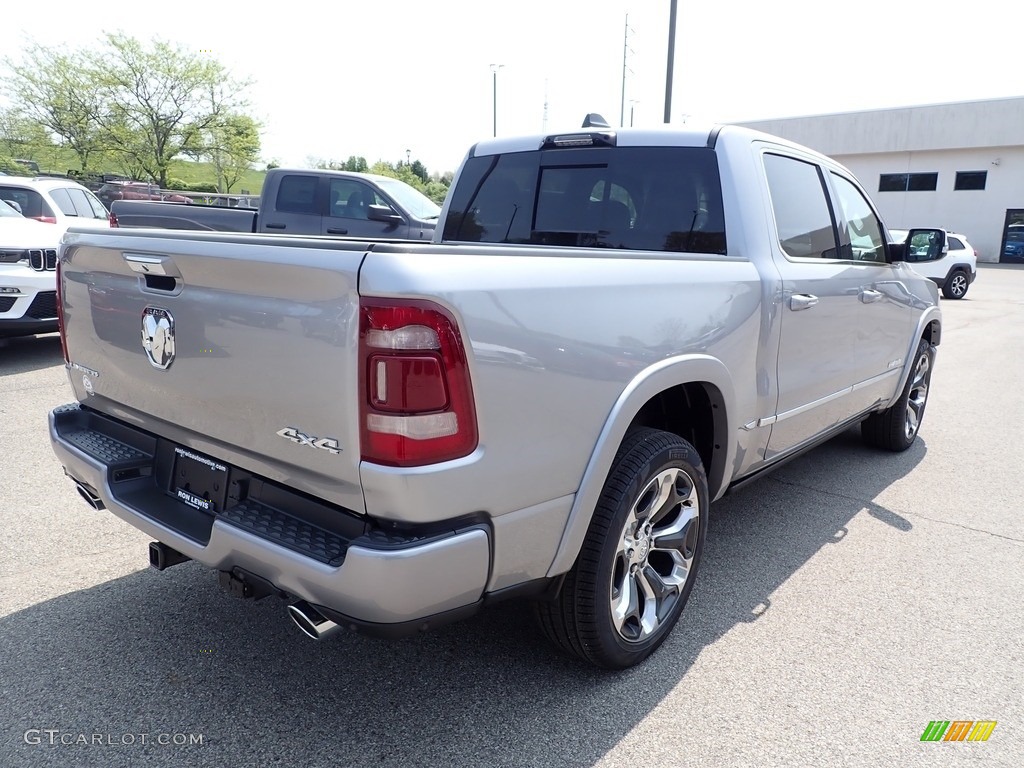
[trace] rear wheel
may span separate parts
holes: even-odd
[[[942,289],[943,296],[948,299],[961,299],[966,295],[970,283],[967,275],[963,270],[958,270],[950,275]]]
[[[558,646],[600,667],[622,669],[638,664],[660,646],[680,617],[694,582],[704,542],[709,503],[706,476],[696,449],[672,433],[646,428],[630,433],[619,450],[601,496],[579,556],[555,601],[537,603],[537,618],[544,633]]]
[[[871,415],[861,423],[862,438],[869,445],[897,452],[905,451],[912,445],[917,436],[927,403],[935,352],[935,348],[926,340],[922,339],[916,353],[912,369],[900,398],[886,410]]]

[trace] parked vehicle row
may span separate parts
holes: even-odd
[[[413,187],[398,179],[370,174],[328,170],[298,170],[278,168],[267,171],[257,209],[217,206],[186,206],[122,199],[111,202],[111,224],[120,227],[155,227],[201,231],[258,232],[428,241],[432,238],[441,208]]]
[[[62,229],[24,217],[10,204],[0,201],[0,338],[57,331],[55,270]]]
[[[100,186],[96,193],[98,198],[109,207],[114,200],[141,200],[171,202],[189,204],[193,202],[191,198],[187,196],[162,190],[158,185],[137,181],[111,181]]]

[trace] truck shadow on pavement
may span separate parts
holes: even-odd
[[[853,430],[714,505],[701,572],[684,618],[662,649],[637,669],[619,673],[599,672],[553,651],[534,629],[527,604],[496,606],[467,621],[397,643],[343,633],[317,644],[299,633],[276,598],[249,605],[220,593],[213,573],[191,563],[160,573],[148,569],[39,604],[0,619],[0,722],[0,765],[87,765],[170,764],[184,758],[189,765],[583,766],[593,764],[617,744],[682,681],[700,653],[736,627],[755,621],[770,611],[773,592],[824,548],[842,545],[850,520],[862,512],[902,533],[912,525],[900,515],[871,501],[920,462],[927,450],[921,439],[904,455],[866,450]],[[59,729],[62,734],[101,734],[117,746],[82,746],[25,743],[28,729]],[[201,746],[139,746],[138,734],[202,734]],[[135,734],[136,745],[120,746],[124,734]],[[676,722],[671,728],[704,726]]]
[[[24,373],[55,366],[63,363],[61,344],[59,335],[54,333],[45,335],[7,338],[0,337],[0,376]]]

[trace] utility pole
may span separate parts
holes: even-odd
[[[545,77],[544,100],[543,107],[542,132],[546,133],[548,125],[548,108],[549,104],[548,99],[548,79]]]
[[[620,107],[620,126],[624,126],[624,109],[625,101],[626,81],[629,27],[628,22],[628,12],[625,17],[624,41],[622,75]]]
[[[492,63],[490,66],[492,72],[493,90],[493,136],[496,137],[497,123],[497,76],[498,70],[504,67],[504,64],[496,64]]]
[[[670,123],[671,117],[671,108],[674,61],[675,35],[676,29],[677,7],[677,0],[670,0],[670,13],[667,64],[664,123]]]

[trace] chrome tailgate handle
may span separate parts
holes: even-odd
[[[180,272],[169,257],[125,253],[123,257],[129,268],[138,273],[145,275],[151,275],[181,277]]]

